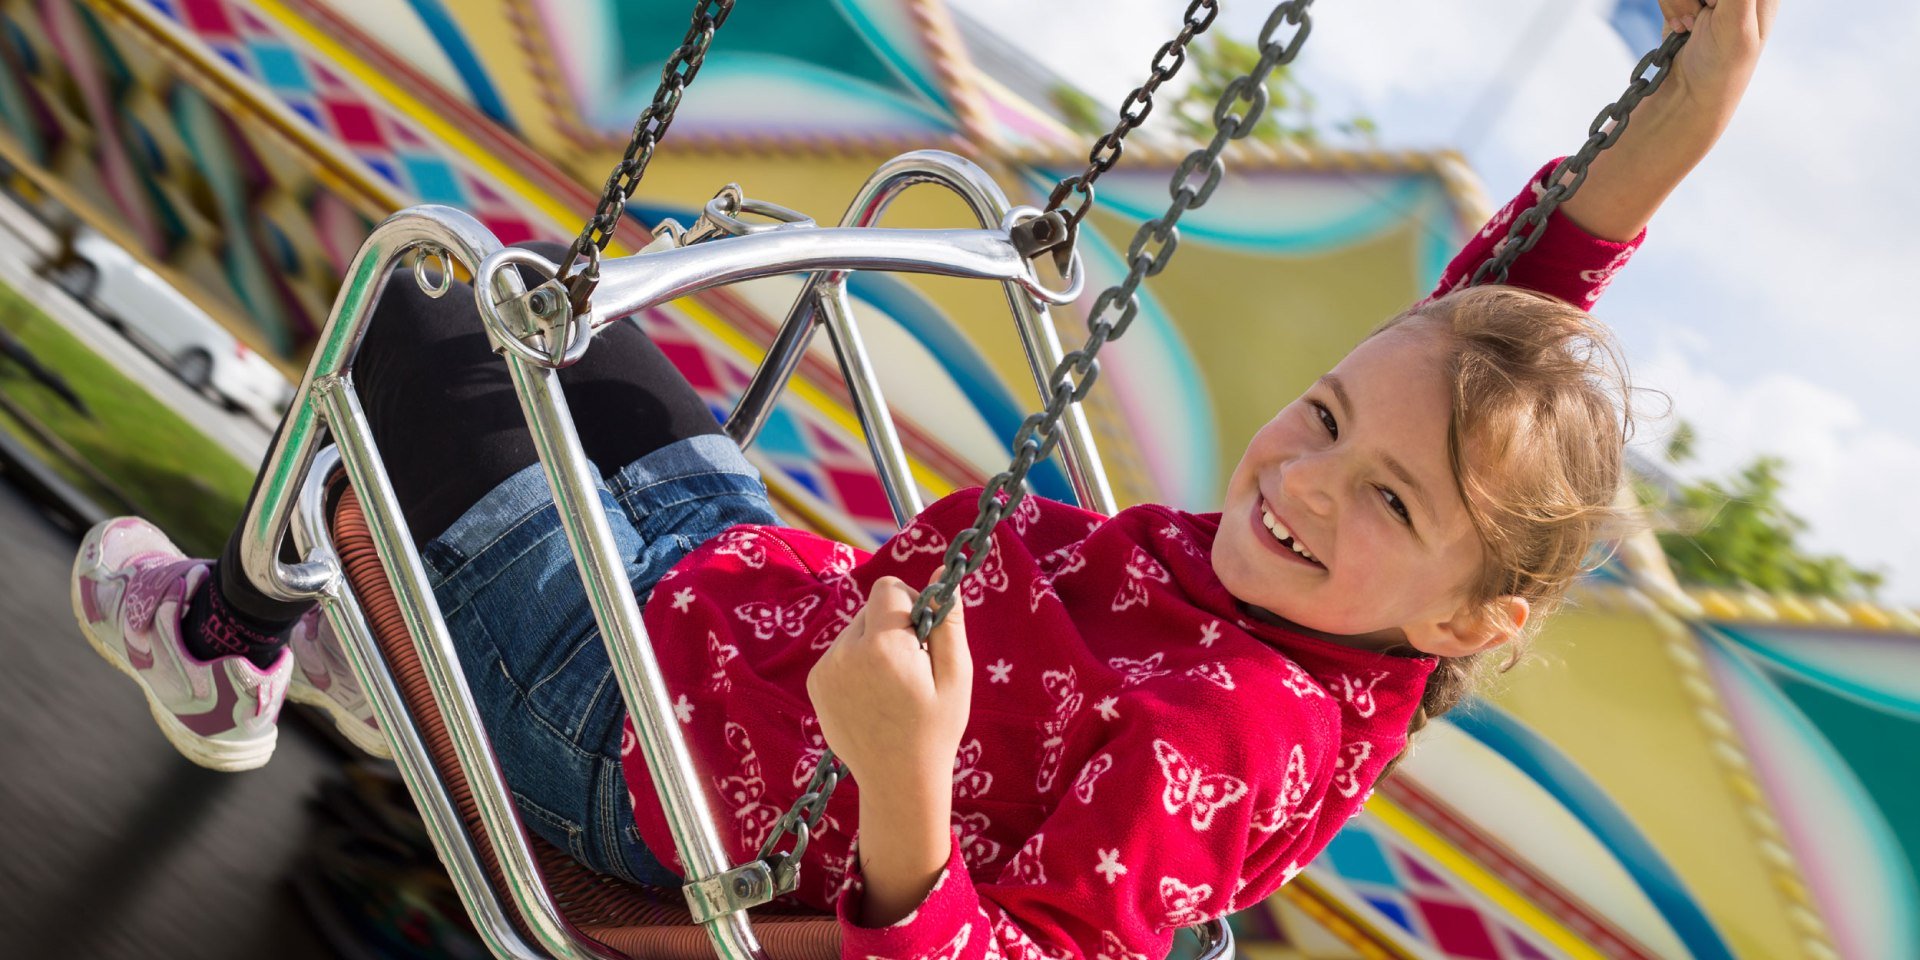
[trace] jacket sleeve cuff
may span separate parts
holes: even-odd
[[[1647,231],[1624,243],[1595,237],[1556,207],[1546,222],[1536,245],[1513,262],[1506,283],[1555,297],[1582,308],[1591,308],[1643,242]],[[1537,200],[1560,159],[1552,160],[1539,169],[1517,196],[1498,211],[1485,227],[1471,236],[1462,251],[1449,266],[1432,296],[1437,297],[1465,287],[1481,264],[1494,255],[1504,241],[1514,220]]]
[[[864,899],[863,887],[855,885],[840,897],[837,904],[837,917],[842,930],[842,960],[863,960],[867,958],[904,958],[938,954],[950,960],[982,956],[987,942],[987,933],[978,898],[955,839],[952,843],[947,864],[921,903],[894,924],[879,928],[864,927],[857,921]]]

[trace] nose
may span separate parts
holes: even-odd
[[[1333,511],[1340,469],[1338,458],[1329,452],[1315,452],[1301,455],[1288,462],[1281,474],[1281,488],[1294,503],[1318,515],[1328,515]]]

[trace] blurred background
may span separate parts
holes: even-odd
[[[483,956],[389,766],[360,757],[293,707],[274,764],[241,777],[205,773],[170,753],[133,695],[79,640],[62,588],[75,540],[95,516],[136,512],[156,519],[192,553],[219,548],[357,245],[387,212],[425,201],[466,208],[504,240],[573,237],[686,28],[690,5],[646,0],[0,0],[0,474],[0,647],[18,664],[0,679],[0,951],[61,957]],[[1899,166],[1920,136],[1899,95],[1920,86],[1917,8],[1878,0],[1838,10],[1788,0],[1740,118],[1669,206],[1596,312],[1618,332],[1640,388],[1634,486],[1650,525],[1585,579],[1524,666],[1432,730],[1420,752],[1302,877],[1233,919],[1243,952],[1256,957],[1920,957],[1920,544],[1920,435],[1908,369],[1920,346],[1906,298],[1920,190]],[[1270,79],[1271,108],[1256,135],[1233,145],[1219,200],[1186,216],[1173,266],[1147,284],[1140,321],[1109,350],[1088,408],[1118,499],[1211,510],[1248,434],[1378,322],[1425,294],[1463,238],[1545,161],[1575,149],[1661,32],[1652,0],[1382,0],[1319,8],[1299,62]],[[721,31],[615,242],[630,253],[665,219],[688,225],[723,184],[832,222],[878,164],[907,149],[950,149],[983,166],[1016,202],[1037,203],[1083,160],[1186,7],[1176,0],[795,0],[741,6]],[[860,274],[851,286],[923,492],[934,497],[997,471],[1035,392],[999,291],[957,281]],[[1219,89],[1254,62],[1265,5],[1228,3],[1100,188],[1082,251],[1097,286],[1119,279],[1133,229],[1164,208],[1173,169],[1209,128]],[[870,544],[893,527],[830,355],[816,349],[753,452],[789,522]],[[724,416],[799,286],[783,277],[677,302],[636,318]],[[888,225],[972,226],[958,202],[924,190],[893,206]],[[1086,300],[1054,312],[1065,339],[1077,342]],[[1035,473],[1037,492],[1071,500],[1062,470]]]

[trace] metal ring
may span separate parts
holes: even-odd
[[[525,342],[510,331],[495,299],[496,281],[501,271],[512,265],[530,266],[550,277],[558,274],[558,266],[552,261],[526,248],[508,247],[497,251],[483,260],[475,274],[475,300],[483,321],[495,343],[503,349],[530,364],[549,369],[558,369],[575,363],[583,356],[592,339],[593,325],[569,311],[563,329],[566,346],[558,358]]]
[[[1036,275],[1031,261],[1027,261],[1027,268],[1020,277],[1013,278],[1021,287],[1040,300],[1053,305],[1062,305],[1076,301],[1084,290],[1086,272],[1076,243],[1070,259],[1068,271],[1062,278],[1068,285],[1062,290],[1054,290],[1045,286]],[[1010,209],[1001,221],[1000,228],[1004,233],[1026,221],[1044,215],[1043,211],[1031,206],[1020,206]]]
[[[437,299],[445,295],[452,287],[452,273],[449,253],[444,247],[428,245],[422,248],[413,265],[413,270],[417,285],[421,291],[431,298]],[[428,263],[438,264],[441,279],[437,285],[430,281],[427,271]]]
[[[733,236],[762,233],[776,230],[814,227],[813,219],[789,208],[766,201],[747,198],[739,192],[737,185],[729,184],[727,188],[706,203],[703,219],[726,234]],[[738,216],[743,213],[764,217],[776,222],[766,223],[748,223]],[[730,198],[733,202],[725,203]]]

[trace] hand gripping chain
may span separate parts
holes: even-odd
[[[1588,175],[1590,165],[1599,153],[1614,145],[1625,130],[1632,110],[1665,82],[1677,54],[1691,34],[1676,31],[1638,62],[1629,86],[1619,100],[1602,109],[1590,125],[1588,137],[1579,150],[1556,166],[1548,178],[1548,184],[1534,205],[1517,217],[1491,257],[1477,268],[1471,279],[1469,286],[1506,282],[1512,262],[1537,244],[1545,232],[1545,223],[1555,209],[1576,193]]]
[[[1023,484],[1030,467],[1051,454],[1062,438],[1057,427],[1069,404],[1084,399],[1097,377],[1096,355],[1102,346],[1122,335],[1138,313],[1137,289],[1145,278],[1159,274],[1178,246],[1177,222],[1187,210],[1203,207],[1225,174],[1220,156],[1229,142],[1250,135],[1267,105],[1266,80],[1273,70],[1292,61],[1311,30],[1310,0],[1290,0],[1275,7],[1259,35],[1260,60],[1250,72],[1228,84],[1214,111],[1216,134],[1207,146],[1193,151],[1179,165],[1168,188],[1173,201],[1164,215],[1141,224],[1128,248],[1129,272],[1121,282],[1101,293],[1092,306],[1085,345],[1065,355],[1049,378],[1047,406],[1026,419],[1012,442],[1017,454],[1008,470],[993,477],[983,488],[976,522],[954,538],[945,555],[942,575],[920,595],[911,612],[921,646],[951,608],[959,582],[986,563],[992,530],[1026,495]],[[1191,6],[1186,27],[1155,58],[1153,78],[1128,98],[1119,126],[1096,146],[1087,173],[1062,182],[1051,205],[1056,208],[1076,188],[1087,198],[1072,215],[1077,223],[1091,200],[1091,180],[1118,158],[1120,140],[1148,114],[1152,89],[1178,69],[1185,59],[1184,44],[1213,21],[1215,3],[1203,0]],[[777,890],[788,893],[797,883],[799,861],[833,791],[847,771],[830,750],[824,750],[804,793],[774,826],[759,854],[774,868]],[[796,837],[791,850],[777,850],[784,835]],[[1283,26],[1293,28],[1284,40],[1275,38]]]

